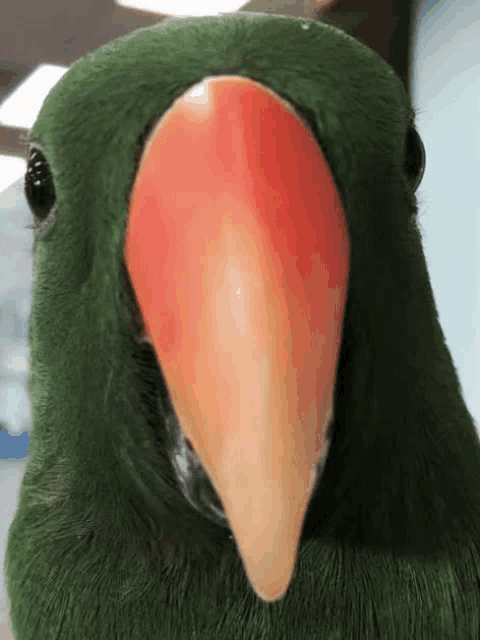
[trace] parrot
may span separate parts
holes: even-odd
[[[170,17],[110,42],[74,62],[45,98],[29,136],[24,192],[33,217],[33,290],[29,321],[30,369],[27,385],[33,414],[29,454],[5,548],[5,574],[12,629],[17,640],[448,640],[480,639],[480,444],[438,316],[424,251],[417,192],[425,169],[426,151],[416,126],[416,112],[400,77],[382,57],[348,33],[321,20],[241,11],[211,16]]]

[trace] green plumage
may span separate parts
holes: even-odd
[[[52,173],[58,209],[34,243],[35,282],[30,320],[31,372],[28,385],[34,414],[30,453],[6,550],[6,574],[12,624],[17,640],[413,640],[472,640],[480,638],[480,444],[438,319],[422,246],[410,158],[414,112],[400,79],[382,58],[352,37],[326,24],[276,15],[238,13],[219,17],[171,19],[121,38],[78,60],[47,96],[30,137],[43,148]],[[245,75],[267,86],[293,104],[315,134],[331,167],[346,212],[351,248],[349,288],[335,392],[335,408],[329,456],[307,514],[293,580],[284,598],[268,605],[251,588],[229,530],[207,520],[184,499],[165,449],[165,420],[170,410],[163,380],[151,346],[137,341],[136,306],[123,261],[123,244],[129,195],[145,137],[153,124],[185,90],[210,75]]]

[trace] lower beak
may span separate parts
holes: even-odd
[[[348,280],[349,244],[344,213],[329,167],[315,138],[290,105],[265,86],[240,76],[208,77],[184,93],[160,119],[147,141],[132,190],[125,239],[125,260],[148,335],[165,379],[180,424],[220,496],[250,583],[259,597],[270,602],[284,595],[292,578],[303,522],[314,484],[316,463],[325,450],[326,419],[331,409]]]

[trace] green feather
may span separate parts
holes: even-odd
[[[478,640],[480,631],[480,445],[438,317],[422,246],[414,187],[419,179],[421,142],[414,130],[414,111],[400,79],[380,56],[341,30],[316,21],[243,12],[217,17],[169,19],[111,42],[77,61],[47,96],[30,136],[47,158],[56,204],[35,235],[33,304],[30,319],[31,371],[28,384],[33,414],[30,452],[8,541],[5,566],[12,624],[17,640],[210,640],[413,640]],[[185,90],[210,75],[245,75],[276,91],[294,106],[316,136],[329,163],[346,212],[351,247],[349,287],[335,390],[330,452],[306,518],[294,576],[286,595],[275,603],[264,603],[253,592],[228,529],[209,521],[183,498],[166,451],[166,421],[171,409],[163,378],[150,345],[139,342],[135,300],[123,261],[123,244],[129,195],[146,135],[154,123]]]

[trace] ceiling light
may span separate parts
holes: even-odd
[[[236,11],[247,4],[247,0],[115,0],[118,5],[136,9],[165,15],[184,16],[198,16],[217,15],[221,13],[227,13]]]
[[[44,100],[51,89],[67,71],[68,67],[46,64],[41,64],[0,104],[0,124],[12,127],[20,127],[29,129],[33,126]]]

